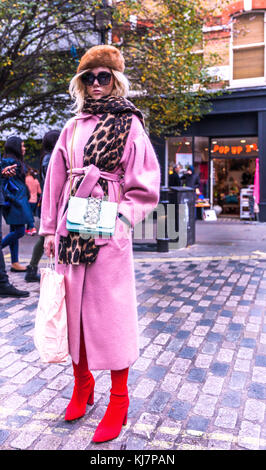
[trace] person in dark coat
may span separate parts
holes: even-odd
[[[6,204],[4,207],[3,214],[6,222],[10,227],[10,232],[2,239],[2,249],[8,246],[10,247],[11,257],[11,271],[16,272],[26,271],[26,267],[22,266],[18,261],[19,253],[19,239],[25,235],[25,224],[30,224],[34,227],[34,221],[31,209],[28,201],[29,197],[29,192],[25,183],[25,167],[23,159],[25,152],[24,142],[19,137],[13,136],[8,138],[5,144],[5,155],[2,163],[4,167],[16,164],[16,174],[3,185]]]
[[[181,186],[181,179],[179,175],[180,167],[180,165],[176,164],[173,168],[173,172],[170,176],[169,174],[169,186],[176,187]]]
[[[40,181],[42,192],[44,185],[45,179],[49,163],[53,149],[59,137],[60,132],[56,130],[50,130],[44,135],[42,143],[42,150],[40,162]],[[40,260],[43,255],[44,251],[44,236],[40,236],[36,243],[33,249],[31,260],[27,268],[25,276],[25,282],[40,282],[40,275],[37,273],[38,269],[38,265]]]
[[[199,194],[200,192],[199,187],[200,189],[200,183],[199,176],[196,172],[195,174],[194,166],[192,165],[190,165],[187,170],[187,171],[184,176],[184,180],[185,186],[190,187],[195,189],[196,194]]]
[[[10,283],[6,270],[5,262],[2,250],[2,214],[5,201],[2,187],[4,182],[5,184],[7,178],[11,177],[15,175],[15,165],[5,167],[3,170],[2,165],[1,156],[0,159],[0,298],[7,297],[29,297],[29,291],[20,290]]]

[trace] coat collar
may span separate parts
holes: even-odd
[[[91,118],[93,115],[92,114],[84,113],[83,112],[75,116],[74,117],[75,120],[86,119]]]

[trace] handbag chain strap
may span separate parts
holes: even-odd
[[[73,158],[73,152],[74,138],[77,125],[77,120],[75,120],[74,128],[71,141],[71,146],[70,163],[70,198],[72,195],[72,176]],[[118,205],[120,202],[121,189],[121,185],[119,182]]]
[[[74,128],[72,136],[71,145],[70,165],[70,198],[72,195],[72,176],[73,158],[73,150],[74,138],[77,125],[77,120],[75,120]]]

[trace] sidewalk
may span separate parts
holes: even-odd
[[[134,252],[138,303],[141,355],[131,368],[129,376],[130,405],[128,422],[117,439],[100,445],[90,443],[95,428],[103,415],[109,399],[110,373],[102,370],[95,373],[96,385],[94,406],[88,407],[85,417],[70,423],[64,421],[64,412],[72,393],[73,384],[71,363],[45,365],[40,362],[33,343],[34,320],[40,285],[25,283],[23,274],[10,273],[10,278],[17,287],[30,289],[30,298],[24,300],[0,299],[0,449],[55,450],[191,450],[209,450],[213,449],[234,450],[266,450],[266,426],[265,417],[266,395],[266,323],[265,312],[266,290],[266,224],[233,223],[226,221],[210,225],[199,221],[196,230],[196,245],[170,253]],[[28,263],[36,237],[24,237],[21,244],[21,262]],[[9,252],[5,250],[7,265],[9,269]]]

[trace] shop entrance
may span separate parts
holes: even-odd
[[[221,139],[212,139],[211,146],[210,173],[210,196],[211,204],[217,211],[218,217],[226,217],[250,219],[255,217],[254,210],[254,200],[253,196],[254,188],[254,181],[256,166],[256,159],[258,156],[257,137],[249,138],[241,138]]]

